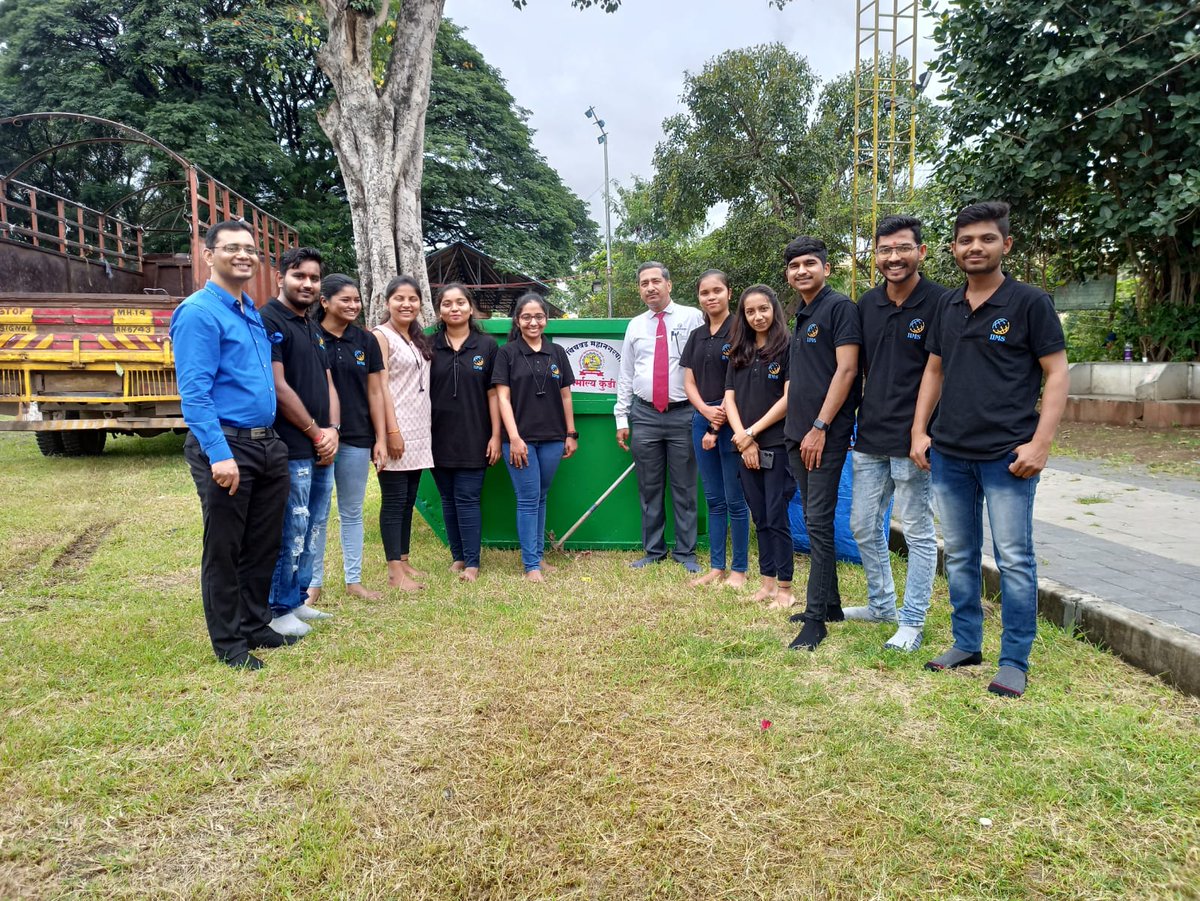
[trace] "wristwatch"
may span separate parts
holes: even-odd
[[[576,431],[569,431],[566,433],[566,437],[578,441],[579,439],[579,433]]]
[[[753,439],[755,437],[755,433],[753,427],[746,427],[745,431],[745,435]]]
[[[827,431],[829,427],[829,424],[818,418],[813,421],[812,426],[813,428],[823,432]]]

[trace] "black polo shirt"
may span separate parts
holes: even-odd
[[[313,319],[292,312],[277,298],[272,298],[260,311],[268,336],[272,342],[272,362],[282,362],[287,383],[296,393],[318,426],[323,428],[331,426],[327,370],[328,366],[322,329]],[[278,410],[273,426],[288,447],[289,459],[311,459],[316,457],[311,428],[306,436]]]
[[[710,333],[710,325],[706,323],[692,331],[681,354],[680,365],[691,370],[701,396],[706,403],[719,404],[724,394],[728,359],[731,346],[729,339],[730,329],[733,319],[732,313],[725,320],[715,334]]]
[[[927,346],[928,338],[937,321],[939,308],[948,289],[921,276],[909,297],[898,308],[887,296],[886,284],[875,286],[857,301],[862,323],[863,342],[861,357],[864,380],[857,420],[858,428],[855,449],[864,453],[894,457],[908,457],[911,441],[911,430],[917,395],[929,352]]]
[[[560,390],[573,384],[574,378],[567,353],[543,335],[541,351],[533,351],[522,337],[518,336],[501,347],[496,356],[492,379],[492,385],[507,385],[510,390],[510,400],[520,437],[525,441],[560,441],[566,438],[566,421]]]
[[[743,427],[750,427],[764,415],[783,395],[785,386],[789,379],[789,350],[786,346],[778,355],[767,360],[756,357],[749,365],[742,367],[730,365],[727,370],[726,389],[734,390],[734,399]],[[760,447],[767,448],[784,445],[785,419],[781,419],[756,435],[755,439]]]
[[[487,444],[491,436],[491,421],[488,399],[498,347],[494,337],[471,330],[457,352],[451,346],[444,331],[439,329],[430,337],[433,353],[430,372],[430,397],[432,412],[432,450],[435,467],[485,468]]]
[[[1040,395],[1043,374],[1039,359],[1065,349],[1064,333],[1050,297],[1043,291],[1008,277],[989,299],[972,312],[963,287],[949,293],[936,329],[929,336],[928,351],[941,357],[944,380],[938,411],[931,433],[934,447],[942,453],[966,459],[997,460],[1032,438],[1040,418],[1036,406]]]
[[[384,368],[381,350],[374,335],[350,323],[340,338],[322,327],[321,331],[325,344],[325,351],[335,389],[338,395],[341,416],[339,444],[360,448],[372,448],[376,438],[374,425],[371,420],[368,397],[368,378],[371,373],[381,372]]]
[[[818,416],[837,368],[836,348],[845,345],[862,345],[862,330],[858,307],[846,296],[834,291],[827,284],[811,303],[805,304],[801,298],[796,315],[796,327],[792,338],[789,368],[791,382],[785,432],[787,438],[798,444],[811,429],[813,422]],[[829,424],[825,446],[831,452],[848,450],[854,423],[854,416],[860,393],[860,380],[856,378],[844,403]]]

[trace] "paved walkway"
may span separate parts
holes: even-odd
[[[1113,467],[1090,461],[1054,457],[1040,479],[1035,506],[1035,543],[1040,575],[1200,636],[1200,481],[1150,474],[1140,467]]]

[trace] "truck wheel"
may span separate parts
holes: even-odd
[[[93,456],[101,454],[106,443],[107,433],[99,430],[90,430],[86,431],[65,431],[61,433],[65,456]]]
[[[65,451],[61,432],[49,431],[38,431],[34,433],[38,448],[43,455],[48,457],[63,455]]]

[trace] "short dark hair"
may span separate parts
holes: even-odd
[[[205,246],[209,249],[215,249],[219,235],[225,231],[246,231],[254,235],[253,229],[249,223],[239,219],[222,220],[208,228],[205,238]]]
[[[390,318],[390,311],[386,308],[386,303],[399,288],[406,286],[411,287],[419,298],[423,299],[422,289],[418,280],[412,276],[405,274],[401,274],[390,279],[386,286],[384,294],[385,304],[382,322],[387,322]],[[419,316],[410,323],[408,330],[408,336],[412,343],[426,360],[431,360],[432,354],[429,341],[420,325]]]
[[[881,237],[889,236],[906,229],[912,230],[917,245],[922,244],[922,225],[920,220],[914,217],[905,215],[890,215],[877,222],[875,237],[876,243]]]
[[[1010,231],[1009,215],[1010,211],[1010,205],[1002,201],[986,201],[969,205],[961,209],[955,219],[953,232],[955,238],[962,227],[981,222],[995,222],[1002,238],[1008,238]]]
[[[314,247],[296,247],[285,251],[280,258],[278,270],[281,274],[285,274],[292,269],[297,268],[303,263],[309,261],[315,261],[320,268],[323,263],[322,254]]]
[[[545,315],[549,320],[549,310],[546,300],[539,293],[528,291],[519,297],[515,303],[511,314],[512,322],[508,338],[509,342],[521,336],[518,318],[523,307],[531,303],[536,303],[540,305]]]
[[[824,240],[802,234],[790,242],[785,248],[783,254],[785,265],[797,257],[811,255],[818,257],[823,264],[828,263],[828,250]]]
[[[701,273],[700,277],[697,279],[696,290],[698,295],[702,281],[710,277],[716,277],[723,283],[727,290],[731,292],[731,287],[727,274],[720,269],[710,268]],[[706,325],[710,323],[709,315],[705,310],[701,309],[703,320]]]
[[[460,282],[452,282],[444,285],[437,292],[434,303],[435,315],[443,298],[448,292],[455,290],[461,292],[468,302],[471,312],[468,322],[469,330],[481,334],[482,330],[477,321],[478,310],[472,293],[466,285]],[[436,326],[436,331],[444,331],[446,326],[439,314]]]
[[[640,276],[643,271],[654,268],[660,269],[664,280],[670,281],[671,277],[668,268],[660,262],[656,261],[646,261],[638,267],[636,274],[640,283]]]

